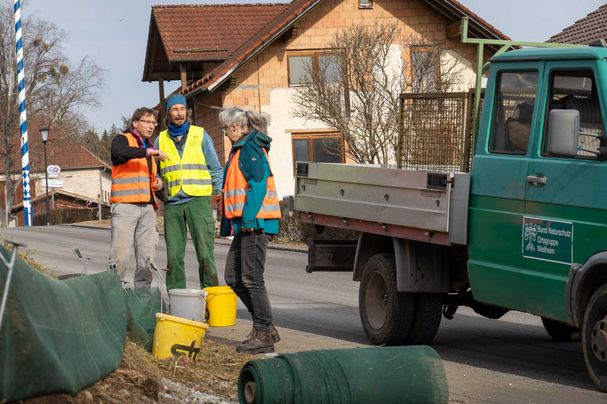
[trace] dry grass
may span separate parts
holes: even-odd
[[[161,361],[156,359],[142,348],[132,342],[127,341],[121,366],[115,371],[102,380],[72,396],[65,394],[49,395],[22,401],[29,404],[54,403],[116,403],[120,402],[141,403],[161,402],[166,403],[181,402],[185,400],[183,389],[179,389],[180,385],[215,396],[224,401],[238,401],[237,385],[238,377],[241,369],[247,361],[254,357],[236,353],[233,347],[208,339],[204,339],[197,361],[192,361],[184,356],[176,357]],[[165,379],[179,384],[176,386],[162,381]]]
[[[208,339],[203,342],[201,350],[195,362],[183,356],[157,362],[165,377],[197,390],[233,401],[238,401],[237,383],[240,371],[246,362],[254,358],[249,355],[236,353],[233,346],[227,345]]]

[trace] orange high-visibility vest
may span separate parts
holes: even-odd
[[[243,216],[243,210],[249,185],[240,169],[239,164],[240,149],[238,149],[233,156],[226,173],[225,184],[222,194],[222,201],[223,211],[226,218],[231,219],[237,218]],[[261,207],[255,218],[272,219],[281,219],[281,213],[273,175],[270,167],[270,174],[266,181],[266,193]],[[268,158],[266,150],[262,149],[267,160]]]
[[[112,171],[112,181],[110,203],[146,203],[150,202],[151,188],[156,175],[156,164],[153,160],[151,165],[152,169],[151,175],[148,167],[147,158],[139,158],[131,159],[124,163],[113,166]],[[128,141],[128,145],[132,147],[139,147],[137,140],[131,133],[123,133]],[[157,208],[156,200],[152,197],[153,208]]]

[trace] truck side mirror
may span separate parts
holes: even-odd
[[[578,110],[552,109],[549,114],[548,133],[548,153],[558,155],[573,157],[577,156],[579,141],[580,119],[580,114]]]

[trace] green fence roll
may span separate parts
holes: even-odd
[[[33,269],[21,259],[17,259],[8,294],[8,298],[0,335],[0,402],[22,399],[57,392],[74,393],[104,377],[120,365],[126,336],[126,306],[124,293],[118,275],[108,272],[68,279],[63,281],[54,279]],[[4,289],[8,271],[4,264],[0,263],[0,294]],[[8,259],[11,252],[0,246],[0,254]]]
[[[428,346],[404,346],[402,347],[379,347],[333,350],[321,350],[284,354],[273,357],[250,361],[245,364],[239,376],[238,389],[240,403],[279,403],[283,404],[326,403],[360,404],[381,403],[448,403],[448,388],[443,364],[437,352]]]

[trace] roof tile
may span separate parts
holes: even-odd
[[[599,39],[607,38],[607,4],[600,7],[596,10],[590,13],[585,17],[577,21],[572,25],[566,28],[562,31],[552,36],[547,42],[574,43],[587,44]]]
[[[223,60],[227,58],[247,40],[253,36],[277,15],[287,8],[288,4],[229,4],[207,5],[172,5],[152,6],[152,12],[155,20],[168,58],[170,62],[184,61]]]

